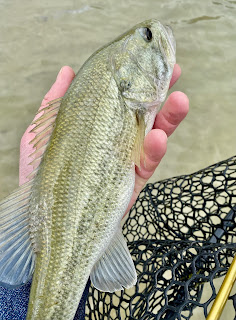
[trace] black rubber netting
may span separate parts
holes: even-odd
[[[91,286],[86,306],[86,319],[138,319],[142,320],[161,319],[190,319],[195,307],[202,308],[202,314],[206,317],[217,294],[216,279],[225,275],[235,254],[236,244],[235,222],[236,218],[236,156],[206,168],[190,175],[179,176],[152,184],[147,184],[131,210],[128,218],[123,227],[123,233],[126,238],[137,270],[138,278],[136,286],[128,290],[120,291],[112,294],[99,292]],[[236,294],[231,293],[228,303],[236,310]],[[203,299],[203,291],[207,292]]]

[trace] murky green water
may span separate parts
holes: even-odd
[[[71,65],[76,72],[84,61],[99,47],[142,20],[154,17],[172,26],[177,40],[177,60],[182,68],[182,77],[173,89],[184,91],[190,98],[190,113],[178,130],[169,140],[167,154],[153,180],[189,173],[231,156],[236,153],[236,130],[235,126],[236,110],[236,1],[231,0],[153,0],[149,1],[139,0],[66,1],[50,0],[33,1],[0,0],[0,182],[0,198],[6,195],[18,185],[18,167],[19,143],[23,133],[33,117],[43,97],[53,82],[62,65]]]

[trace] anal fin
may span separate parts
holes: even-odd
[[[121,230],[119,230],[112,240],[109,246],[105,252],[102,256],[96,263],[93,268],[91,273],[90,278],[95,288],[101,291],[108,292],[112,292],[129,288],[135,285],[137,280],[137,276],[134,264],[123,235],[122,234]]]

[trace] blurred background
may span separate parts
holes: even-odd
[[[177,61],[182,69],[182,77],[171,91],[180,90],[186,93],[190,100],[190,113],[175,133],[169,140],[167,154],[151,181],[155,181],[170,177],[193,172],[234,155],[236,151],[236,130],[235,126],[236,110],[236,1],[231,0],[151,0],[147,1],[133,0],[104,0],[32,1],[0,0],[0,182],[0,199],[5,196],[18,186],[18,169],[19,145],[21,137],[33,118],[45,94],[49,89],[63,65],[69,65],[77,72],[85,60],[97,49],[142,20],[157,17],[161,22],[172,25],[177,43]]]

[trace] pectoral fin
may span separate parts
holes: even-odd
[[[144,114],[140,113],[141,112],[136,111],[136,126],[137,130],[134,147],[133,146],[132,159],[134,161],[135,165],[139,167],[140,169],[140,160],[141,156],[144,156],[144,151],[143,146],[145,135],[146,124],[145,123]]]
[[[11,287],[13,288],[24,284],[30,280],[34,269],[35,255],[33,251],[33,248],[30,237],[29,222],[28,224],[29,216],[28,212],[29,204],[29,200],[31,193],[32,181],[25,184],[14,192],[0,203],[0,285],[6,287]]]
[[[112,292],[129,288],[135,285],[137,280],[136,270],[125,240],[120,229],[112,240],[108,248],[102,256],[97,262],[94,266],[90,276],[90,278],[95,288],[101,291],[108,292]]]

